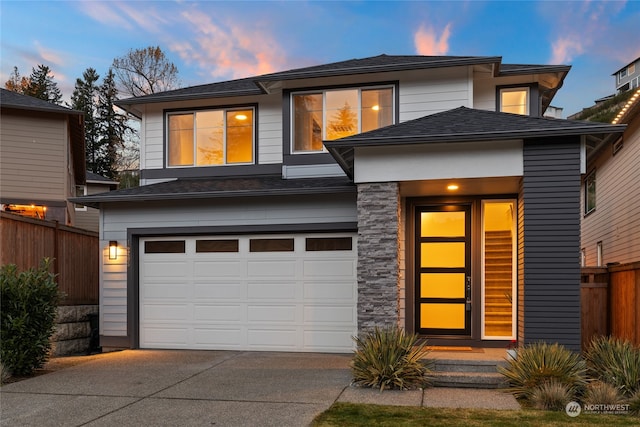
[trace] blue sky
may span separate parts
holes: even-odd
[[[503,63],[556,64],[572,65],[572,69],[552,105],[563,107],[566,116],[593,104],[593,100],[614,92],[613,72],[640,56],[640,1],[404,1],[66,1],[22,1],[0,0],[0,77],[3,87],[14,66],[26,77],[37,64],[49,65],[66,100],[71,95],[75,81],[87,67],[92,67],[104,76],[115,57],[123,56],[130,49],[159,45],[178,67],[182,87],[324,63],[381,54],[398,54],[503,56]]]

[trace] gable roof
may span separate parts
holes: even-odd
[[[410,55],[383,55],[342,61],[295,69],[252,77],[195,86],[120,100],[116,104],[125,109],[129,106],[140,104],[195,99],[252,95],[257,95],[266,93],[265,85],[270,82],[301,79],[399,71],[485,64],[493,67],[495,76],[519,75],[537,73],[560,73],[560,83],[572,67],[563,65],[545,65],[501,64],[502,56],[432,56]]]
[[[346,177],[292,179],[283,179],[281,175],[270,175],[250,177],[225,177],[181,179],[119,190],[69,199],[74,203],[79,203],[90,207],[99,208],[101,203],[154,201],[229,198],[239,197],[282,196],[332,193],[333,194],[342,192],[355,193],[355,185]]]
[[[37,98],[25,95],[2,88],[0,88],[0,106],[4,108],[9,108],[33,111],[37,111],[78,115],[82,115],[82,112],[68,108]]]
[[[355,147],[362,147],[435,143],[446,143],[520,139],[583,135],[595,135],[623,133],[625,125],[617,125],[540,117],[535,117],[499,112],[459,107],[458,108],[425,116],[420,118],[332,141],[324,141],[325,146],[345,170],[349,176],[353,176],[353,159]]]

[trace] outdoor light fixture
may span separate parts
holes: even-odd
[[[458,190],[459,188],[459,186],[455,184],[451,184],[447,186],[447,190],[452,191]]]
[[[117,259],[117,241],[110,241],[109,244],[109,258],[110,260],[114,260]]]
[[[234,117],[238,120],[246,120],[247,118],[248,117],[244,114],[238,114]]]

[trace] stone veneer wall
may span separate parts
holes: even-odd
[[[64,356],[86,354],[90,352],[92,344],[91,340],[92,336],[92,331],[90,321],[92,315],[98,315],[99,309],[99,305],[81,305],[77,306],[59,306],[56,321],[56,329],[52,337],[52,345],[51,356]]]
[[[370,332],[375,326],[394,326],[398,324],[399,306],[399,212],[400,200],[398,183],[368,183],[358,184],[357,208],[358,214],[358,334]]]

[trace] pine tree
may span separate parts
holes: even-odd
[[[118,92],[116,88],[115,77],[112,69],[110,69],[104,79],[102,84],[99,89],[98,112],[100,130],[99,139],[99,144],[103,150],[102,165],[103,170],[102,174],[111,179],[115,179],[117,174],[116,168],[119,152],[123,149],[126,132],[131,131],[127,125],[127,117],[117,111],[114,104],[117,99]]]
[[[32,69],[32,73],[28,79],[28,84],[25,88],[23,94],[53,103],[57,104],[61,104],[62,94],[55,81],[52,72],[48,66],[40,64],[36,68]]]
[[[85,119],[85,136],[86,158],[86,166],[88,171],[99,174],[103,173],[100,160],[104,156],[99,143],[99,120],[97,108],[98,96],[98,92],[99,88],[97,84],[99,77],[95,69],[89,68],[82,74],[82,79],[78,78],[75,85],[75,89],[71,98],[71,108],[83,112]]]

